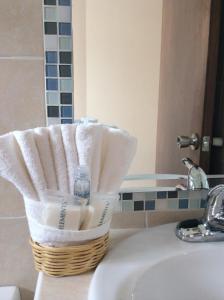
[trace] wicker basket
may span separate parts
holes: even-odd
[[[81,274],[96,267],[107,251],[109,239],[109,235],[108,233],[103,236],[99,238],[90,241],[84,244],[72,246],[59,247],[55,247],[45,246],[35,242],[31,238],[30,242],[32,249],[35,265],[36,271],[41,271],[51,276],[58,277]]]

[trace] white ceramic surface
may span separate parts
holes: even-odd
[[[145,230],[121,242],[118,246],[108,253],[96,270],[91,283],[89,291],[89,300],[181,300],[195,300],[199,299],[208,300],[224,300],[224,242],[210,243],[187,243],[177,239],[174,232],[176,224],[168,224]]]
[[[4,286],[0,287],[0,299],[3,300],[21,300],[19,291],[18,287],[14,286]]]

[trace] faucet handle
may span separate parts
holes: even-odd
[[[208,194],[207,203],[207,208],[206,208],[203,220],[207,224],[213,229],[217,230],[224,231],[224,185],[222,184],[221,184],[212,189],[211,190]]]

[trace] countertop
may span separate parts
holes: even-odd
[[[73,276],[58,278],[49,277],[41,272],[39,273],[36,288],[34,300],[88,300],[88,290],[90,283],[92,277],[95,271],[91,271],[77,276]],[[132,235],[138,232],[143,229],[131,228],[133,229],[114,229],[110,230],[110,242],[109,251],[115,247],[119,242]]]

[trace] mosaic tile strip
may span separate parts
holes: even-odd
[[[74,116],[73,115],[73,79],[72,44],[73,46],[72,37],[72,5],[71,0],[44,0],[43,5],[43,17],[45,61],[45,92],[47,121],[47,125],[58,124],[66,124],[73,123]]]
[[[206,207],[208,190],[186,191],[160,191],[138,192],[126,192],[120,193],[120,197],[119,204],[116,209],[118,211],[156,211],[177,210],[202,209]]]

